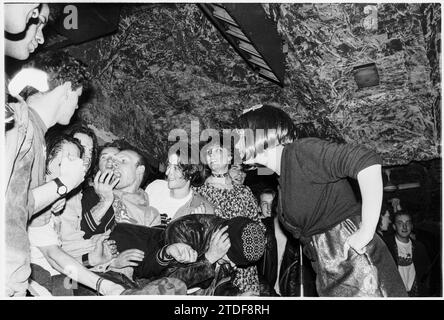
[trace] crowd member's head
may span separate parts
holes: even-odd
[[[60,166],[62,159],[66,157],[71,158],[82,158],[84,150],[82,146],[78,140],[70,136],[63,134],[53,135],[47,139],[46,143],[47,147],[46,168],[46,176],[47,182],[59,176],[60,174]]]
[[[85,179],[91,176],[94,169],[96,165],[97,157],[98,145],[97,138],[93,130],[83,125],[79,124],[73,126],[70,131],[70,136],[79,140],[84,149],[83,159],[86,170]]]
[[[206,162],[212,174],[225,174],[228,172],[230,163],[232,159],[231,153],[227,148],[222,145],[217,141],[210,143],[206,149]]]
[[[381,232],[385,232],[388,231],[392,222],[391,220],[392,216],[392,212],[391,207],[389,207],[384,201],[381,208],[381,210],[380,217],[378,226],[378,230]]]
[[[143,156],[134,150],[126,149],[121,151],[114,155],[113,159],[114,165],[113,172],[116,178],[120,179],[119,183],[116,185],[116,189],[129,192],[136,192],[144,182],[146,169],[146,162]]]
[[[232,180],[234,184],[238,184],[240,185],[244,184],[245,179],[247,174],[246,173],[243,168],[242,164],[233,164],[232,166],[231,164],[229,171],[229,175]]]
[[[19,60],[25,60],[29,57],[30,53],[34,52],[38,46],[44,43],[43,29],[48,21],[49,13],[49,8],[47,4],[34,3],[30,4],[4,4],[5,32],[5,55],[6,55]]]
[[[169,152],[166,173],[167,180],[169,189],[174,190],[178,189],[185,190],[189,190],[191,186],[196,187],[200,186],[204,182],[203,175],[203,165],[200,163],[198,158],[194,159],[192,155],[191,145],[183,144],[183,148],[178,148]]]
[[[114,165],[113,164],[113,156],[117,154],[120,150],[118,146],[116,144],[112,143],[106,143],[101,149],[98,159],[98,170],[102,172],[104,172],[107,170],[112,170]]]
[[[68,125],[75,111],[78,107],[78,100],[82,92],[82,87],[73,90],[71,86],[71,82],[66,82],[63,84],[58,86],[52,90],[44,93],[38,93],[34,94],[27,99],[27,104],[38,113],[45,125],[49,128],[55,125],[55,124]]]
[[[410,236],[412,232],[413,228],[413,223],[411,214],[406,211],[398,211],[394,213],[394,220],[393,227],[395,231],[395,235],[398,240],[405,243],[409,242]]]
[[[275,213],[275,205],[276,191],[270,188],[264,188],[259,194],[259,201],[262,218],[272,217]]]
[[[260,107],[244,113],[238,120],[237,126],[239,130],[240,139],[236,146],[240,153],[241,157],[245,159],[244,163],[249,164],[258,164],[267,165],[267,161],[270,161],[267,153],[270,148],[280,145],[285,145],[291,143],[296,139],[295,126],[292,120],[288,114],[282,110],[274,106],[266,104]]]

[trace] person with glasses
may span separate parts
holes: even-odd
[[[413,223],[411,214],[406,211],[402,210],[394,213],[393,226],[395,233],[385,237],[384,239],[398,267],[398,269],[409,296],[412,297],[424,297],[429,295],[429,278],[427,272],[430,266],[430,260],[425,247],[420,241],[415,240],[411,237],[413,229]]]

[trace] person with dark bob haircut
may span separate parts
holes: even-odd
[[[191,149],[191,145],[184,143],[179,143],[170,148],[166,173],[166,180],[156,180],[149,184],[145,190],[149,197],[150,205],[159,211],[162,221],[162,225],[166,226],[170,221],[189,214],[214,214],[213,206],[204,198],[192,189],[199,186],[204,182],[203,169],[203,165],[199,162],[199,158],[194,158]]]
[[[279,177],[279,220],[288,231],[303,243],[305,252],[310,258],[317,274],[316,285],[319,296],[367,297],[390,296],[406,296],[406,291],[389,251],[380,237],[375,233],[382,201],[383,189],[381,170],[382,159],[375,153],[361,146],[329,142],[316,138],[297,138],[294,132],[295,127],[289,115],[276,106],[270,105],[258,105],[240,115],[237,125],[240,138],[236,146],[239,150],[245,164],[256,164],[265,166],[274,171]],[[357,179],[361,190],[362,203],[357,202],[347,177]]]

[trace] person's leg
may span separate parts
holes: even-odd
[[[406,292],[401,279],[394,262],[383,241],[376,234],[373,239],[366,247],[366,251],[362,256],[351,248],[344,254],[344,246],[346,239],[358,229],[360,217],[352,217],[351,219],[347,219],[324,233],[313,236],[312,240],[309,244],[316,253],[314,265],[317,275],[316,283],[319,296],[360,297],[373,297],[394,296],[403,297],[408,296]]]

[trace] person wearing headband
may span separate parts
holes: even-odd
[[[49,8],[47,4],[32,3],[30,4],[4,4],[5,11],[4,15],[5,19],[5,33],[4,35],[5,55],[20,60],[25,60],[36,50],[38,46],[44,43],[43,29],[47,23],[49,15]]]

